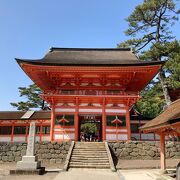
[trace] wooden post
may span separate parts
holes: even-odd
[[[40,124],[40,142],[42,142],[42,121]]]
[[[75,114],[74,122],[75,132],[75,141],[78,141],[78,137],[79,133],[78,134],[79,130],[79,104],[78,99],[76,96],[76,101]]]
[[[25,140],[27,143],[28,133],[28,129],[29,125],[27,121],[26,126],[26,131]]]
[[[160,136],[160,155],[161,169],[162,170],[164,171],[166,169],[165,158],[165,137],[164,133],[161,133]]]
[[[131,140],[131,133],[130,120],[129,108],[127,105],[126,110],[126,125],[128,133],[128,140]]]
[[[11,144],[13,142],[14,136],[14,123],[12,123],[12,127],[11,136]]]
[[[102,140],[105,141],[106,139],[106,117],[105,104],[105,98],[103,99],[102,112]]]
[[[51,127],[50,132],[50,141],[53,141],[54,139],[54,130],[55,116],[55,108],[56,107],[52,106],[51,113],[51,125],[50,129]]]

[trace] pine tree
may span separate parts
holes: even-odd
[[[149,59],[156,61],[160,61],[164,60],[165,51],[167,44],[174,40],[174,38],[170,30],[170,28],[178,19],[177,15],[180,11],[177,11],[175,2],[172,0],[144,0],[143,4],[138,5],[135,9],[133,13],[127,18],[127,20],[129,27],[126,31],[126,35],[132,38],[128,40],[119,44],[118,47],[125,47],[129,46],[133,48],[134,52],[141,56],[146,49],[146,56],[145,57],[149,56],[148,60]],[[166,77],[165,72],[162,68],[158,75],[161,85],[167,106],[171,103],[171,100],[168,92],[168,88],[165,79]],[[168,49],[168,52],[166,52],[166,56],[171,53]]]
[[[51,109],[47,106],[49,105],[40,97],[40,95],[42,92],[41,90],[37,85],[33,84],[26,87],[19,87],[20,98],[21,97],[25,97],[26,100],[24,101],[16,102],[18,103],[12,102],[10,103],[12,106],[17,108],[17,110],[21,110],[25,111],[33,109],[39,109],[44,110]]]

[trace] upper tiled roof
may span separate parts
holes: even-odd
[[[114,66],[121,65],[119,66],[124,66],[151,65],[162,64],[165,62],[151,61],[143,61],[139,60],[131,50],[130,48],[116,48],[112,49],[88,48],[51,48],[49,52],[41,59],[32,60],[28,59],[20,59],[16,58],[19,64],[20,63],[24,62],[25,63],[41,65],[48,65],[52,66],[53,65],[57,66],[57,65],[61,66],[66,65],[76,65],[74,66],[86,65],[90,66],[91,65],[101,66],[103,65]]]

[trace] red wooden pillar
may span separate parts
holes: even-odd
[[[141,136],[142,131],[139,129],[140,139],[141,140],[142,139]],[[141,120],[139,120],[139,127],[141,127]]]
[[[165,137],[164,133],[161,133],[160,136],[160,158],[161,166],[161,170],[165,170],[166,169],[165,158]]]
[[[40,124],[40,142],[42,142],[42,121]]]
[[[50,141],[53,141],[54,139],[54,130],[55,116],[55,108],[56,107],[52,106],[51,113],[51,125],[50,129],[51,127],[50,132]]]
[[[130,119],[130,115],[129,108],[127,105],[126,110],[126,125],[128,133],[128,140],[131,140],[131,132]]]
[[[11,144],[13,142],[14,132],[14,123],[12,123],[12,127],[11,136]]]
[[[79,105],[78,98],[76,98],[76,102],[75,113],[74,125],[75,129],[75,141],[78,141],[79,129]]]
[[[106,117],[105,104],[105,98],[103,99],[102,110],[102,140],[105,141],[106,139]]]
[[[26,123],[26,128],[25,141],[27,142],[28,133],[28,129],[29,125],[30,124]]]

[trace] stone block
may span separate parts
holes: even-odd
[[[59,149],[60,146],[57,144],[55,144],[54,147],[54,149]]]
[[[56,164],[62,164],[63,162],[63,160],[61,159],[56,159]]]
[[[7,162],[8,158],[7,156],[2,156],[2,160],[3,162]]]
[[[41,164],[41,162],[40,161],[34,162],[30,162],[18,161],[16,165],[16,169],[19,170],[37,170],[35,169],[40,168]]]
[[[115,148],[119,148],[119,143],[116,143],[112,146]]]
[[[17,150],[17,146],[13,145],[15,146],[13,146],[9,149],[11,149],[11,151],[16,151]]]
[[[180,180],[180,162],[179,162],[176,169],[176,179],[179,180]]]
[[[22,150],[22,146],[18,145],[20,146],[17,146],[17,150],[20,151],[18,150]]]
[[[55,151],[54,149],[50,149],[50,152],[51,154],[56,152]]]
[[[65,145],[65,148],[64,148],[67,152],[69,149],[69,145]]]
[[[56,159],[50,159],[50,164],[55,164],[56,163]]]
[[[45,145],[40,145],[40,149],[47,149],[47,146]]]
[[[59,150],[55,150],[56,155],[57,154],[60,154],[61,151]]]
[[[53,144],[49,143],[48,145],[48,149],[53,149],[53,147],[54,149]]]
[[[21,151],[16,151],[15,154],[15,156],[20,156],[21,155]]]
[[[148,153],[147,154],[152,157],[156,156],[155,155],[155,152],[151,150],[146,152]]]
[[[170,158],[175,156],[175,152],[170,152],[169,157],[170,155]]]
[[[21,160],[23,158],[19,156],[16,156],[15,159],[16,162]]]
[[[12,156],[8,156],[8,160],[9,162],[13,162],[15,159],[15,157],[11,155]]]
[[[134,153],[135,152],[138,152],[140,150],[137,148],[133,148]]]
[[[134,157],[135,157],[139,155],[135,152],[133,152],[129,154]]]
[[[24,156],[26,154],[26,150],[22,149],[21,152],[21,156]]]

